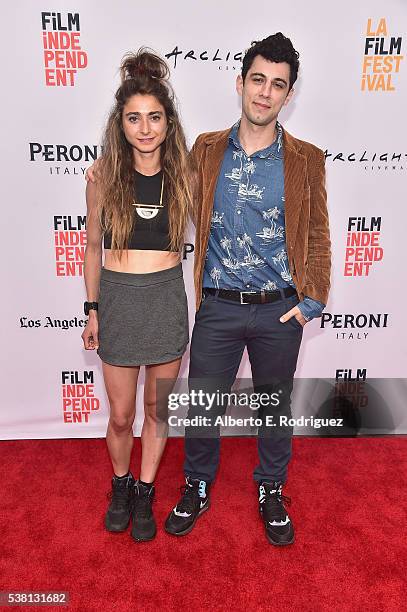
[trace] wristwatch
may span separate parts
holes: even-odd
[[[89,311],[92,310],[98,310],[98,302],[89,302],[85,301],[84,304],[84,313],[87,317],[89,315]]]

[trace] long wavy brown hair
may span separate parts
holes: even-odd
[[[115,95],[115,103],[108,118],[102,141],[102,154],[97,167],[97,193],[98,211],[103,231],[111,233],[112,237],[111,248],[117,250],[120,259],[127,246],[135,220],[133,203],[135,198],[134,175],[134,164],[132,148],[126,139],[122,127],[122,118],[123,108],[131,96],[138,94],[154,96],[165,110],[168,127],[165,141],[161,144],[161,166],[163,171],[169,218],[170,251],[178,251],[182,248],[186,224],[192,201],[190,165],[184,132],[176,108],[175,97],[169,81],[169,68],[163,59],[147,48],[141,48],[135,53],[129,53],[124,56],[120,68],[121,84]]]

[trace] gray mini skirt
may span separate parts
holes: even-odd
[[[99,328],[99,346],[98,353],[103,362],[120,366],[135,366],[165,363],[181,357],[185,351],[189,340],[188,309],[182,270],[182,264],[172,268],[153,273],[137,274],[112,271],[102,268],[101,272],[98,314]]]

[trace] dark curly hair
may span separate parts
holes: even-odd
[[[279,32],[260,41],[256,41],[252,42],[251,46],[246,52],[243,58],[242,73],[243,82],[257,54],[260,55],[267,60],[278,63],[283,62],[287,62],[290,67],[290,76],[289,91],[296,81],[299,67],[299,54],[294,48],[290,39],[286,37],[280,32]]]

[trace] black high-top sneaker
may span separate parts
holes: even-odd
[[[112,489],[108,496],[110,503],[105,518],[105,526],[108,531],[113,532],[120,532],[125,531],[129,524],[131,511],[134,483],[135,482],[131,473],[128,477],[121,479],[114,476],[112,480]]]
[[[180,488],[183,494],[180,500],[170,513],[165,523],[165,530],[172,535],[180,536],[188,534],[193,528],[199,516],[209,509],[210,504],[209,495],[210,484],[203,480],[187,478],[186,477],[186,484]]]
[[[294,543],[294,529],[290,518],[283,504],[291,505],[291,499],[282,494],[283,483],[279,482],[267,482],[263,481],[259,486],[259,510],[265,526],[266,532],[266,536],[270,543],[281,546]]]
[[[154,486],[146,487],[138,481],[136,481],[134,487],[134,491],[132,517],[132,526],[131,535],[133,539],[140,542],[152,540],[156,534],[156,524],[152,510],[152,505],[154,498],[155,491]]]

